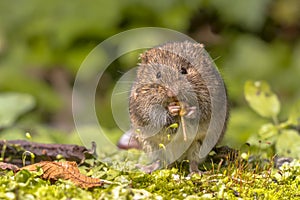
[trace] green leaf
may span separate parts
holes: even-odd
[[[275,146],[276,152],[278,155],[283,156],[291,157],[300,159],[300,136],[298,132],[294,130],[282,130],[282,131],[277,141]]]
[[[23,170],[19,171],[16,175],[15,178],[17,182],[25,183],[29,180],[32,175],[28,170]]]
[[[4,128],[5,127],[10,126],[16,121],[18,117],[31,109],[35,106],[35,101],[33,97],[31,95],[18,93],[4,93],[0,94],[0,128]]]
[[[280,103],[277,96],[271,90],[269,85],[264,81],[254,81],[256,82],[251,81],[247,81],[245,84],[244,90],[245,94],[245,97],[251,108],[263,117],[272,118],[276,118],[280,110]]]
[[[278,134],[279,133],[277,127],[273,125],[275,124],[270,123],[266,123],[268,124],[265,124],[260,128],[258,133],[261,139],[265,141],[267,141],[272,144],[276,141]]]
[[[289,123],[296,126],[300,125],[300,101],[298,102],[293,106],[292,107],[288,120]]]
[[[222,20],[226,21],[228,23],[238,24],[238,25],[250,30],[259,30],[261,26],[263,26],[266,16],[267,9],[270,2],[270,0],[262,0],[242,1],[238,1],[232,0],[226,1],[218,0],[215,0],[211,1],[204,1],[207,2],[213,5],[218,11],[218,13],[222,16]],[[255,13],[250,11],[252,11],[255,10]]]

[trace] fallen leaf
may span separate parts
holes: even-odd
[[[44,179],[46,179],[52,181],[56,181],[59,179],[69,180],[71,181],[77,186],[84,188],[90,188],[94,187],[101,186],[104,184],[110,184],[110,182],[102,180],[98,178],[94,178],[86,176],[80,173],[80,172],[76,163],[77,162],[64,161],[66,162],[56,162],[44,161],[34,164],[30,165],[20,168],[20,171],[24,169],[30,171],[38,171],[39,168],[42,168],[43,172],[44,173],[40,176]]]

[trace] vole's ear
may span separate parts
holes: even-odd
[[[202,43],[195,43],[195,45],[196,47],[205,48],[205,45]]]
[[[149,62],[148,56],[149,58],[148,53],[147,51],[145,52],[141,54],[140,53],[139,59],[140,63],[144,64]]]
[[[139,55],[138,60],[139,62],[143,59],[142,56],[143,58],[143,53],[142,53],[140,54]]]

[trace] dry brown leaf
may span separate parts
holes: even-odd
[[[96,178],[89,177],[82,174],[80,172],[76,163],[77,162],[64,161],[66,162],[56,162],[44,161],[34,164],[30,165],[20,168],[20,170],[27,169],[25,170],[32,171],[36,171],[40,168],[42,168],[43,172],[42,177],[43,179],[47,179],[53,181],[60,179],[68,180],[72,181],[75,185],[84,188],[89,188],[94,187],[101,186],[106,183],[107,185],[109,182]]]

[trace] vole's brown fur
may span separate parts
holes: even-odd
[[[198,119],[199,128],[188,149],[187,148],[177,160],[189,159],[190,163],[190,172],[198,171],[198,164],[204,161],[199,156],[200,148],[207,131],[211,117],[211,91],[223,84],[222,78],[216,78],[213,62],[204,49],[203,45],[186,41],[187,42],[170,43],[150,49],[140,56],[140,63],[137,72],[137,76],[131,90],[129,108],[131,123],[131,133],[139,141],[142,148],[147,152],[154,152],[161,148],[161,144],[167,145],[170,141],[170,137],[176,134],[177,128],[173,129],[168,126],[175,123],[181,124],[182,117],[188,120]],[[223,107],[226,107],[226,119],[224,124],[222,133],[217,133],[220,141],[223,136],[226,128],[228,113],[228,105],[225,101]],[[178,108],[178,102],[184,102],[187,115],[181,115],[180,113],[183,107]],[[176,143],[184,142],[182,137],[179,137],[172,147],[176,151]],[[158,153],[152,158],[155,160],[161,160],[162,155]],[[189,118],[188,114],[191,114]]]

